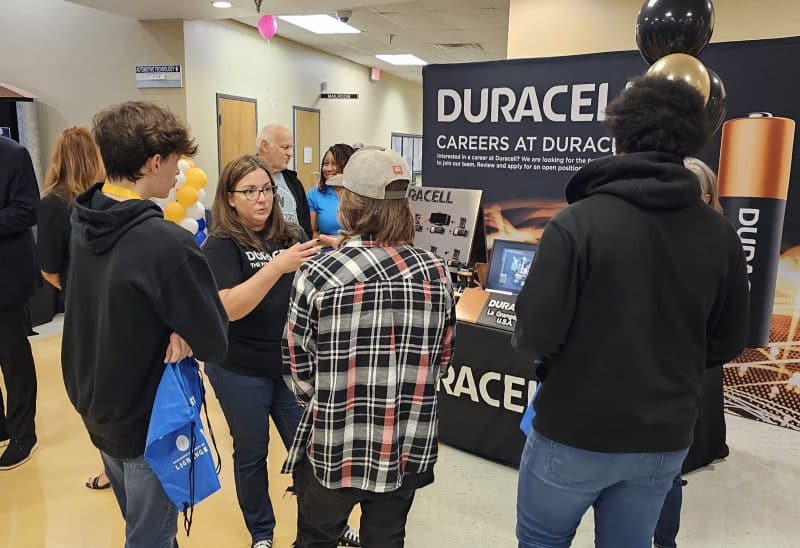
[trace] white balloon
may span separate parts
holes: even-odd
[[[167,202],[167,201],[168,200],[154,197],[150,199],[152,201],[158,205],[163,209]]]
[[[186,160],[182,159],[180,159],[178,163],[178,169],[180,170],[181,174],[185,173],[190,167],[190,165]]]
[[[187,217],[182,220],[178,223],[181,227],[185,229],[194,235],[198,232],[199,228],[198,222],[196,220]]]
[[[186,217],[197,220],[201,219],[205,217],[205,208],[202,203],[197,202],[186,208]]]
[[[199,195],[198,202],[205,203],[206,193],[204,189],[199,189]]]
[[[177,190],[177,188],[181,188],[185,183],[185,174],[182,172],[176,176],[176,183],[174,186]]]
[[[168,203],[176,200],[176,189],[172,188],[169,192],[168,196],[165,200],[166,203]]]

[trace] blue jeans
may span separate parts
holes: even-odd
[[[680,525],[680,517],[682,502],[682,478],[678,475],[674,480],[672,486],[667,495],[665,500],[655,529],[654,540],[654,544],[659,548],[677,548],[676,541]]]
[[[119,505],[126,525],[126,534],[125,548],[172,548],[178,546],[176,539],[178,510],[168,497],[160,482],[142,456],[131,459],[124,459],[111,457],[101,452],[106,472]]]
[[[272,539],[276,520],[268,489],[268,475],[266,462],[269,442],[269,417],[271,416],[284,444],[288,448],[292,442],[302,416],[303,410],[282,379],[246,376],[233,372],[214,364],[206,363],[205,371],[213,387],[229,426],[233,442],[234,477],[239,504],[253,543],[263,540]]]
[[[594,507],[595,523],[595,540],[597,548],[650,548],[654,529],[666,494],[680,470],[688,449],[673,452],[653,453],[602,453],[583,450],[560,444],[537,433],[534,428],[528,438],[523,452],[519,475],[517,509],[517,535],[520,548],[558,548],[570,546],[582,517],[589,507]]]

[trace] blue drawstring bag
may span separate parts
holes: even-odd
[[[167,495],[184,515],[184,526],[188,535],[190,530],[194,505],[220,489],[218,474],[220,470],[220,459],[206,409],[206,421],[217,460],[216,464],[202,426],[200,411],[205,405],[205,392],[198,363],[192,358],[187,358],[179,362],[166,365],[155,398],[148,431],[144,455],[146,461],[160,481]]]
[[[535,416],[534,402],[542,384],[543,383],[539,382],[529,403],[525,410],[520,424],[520,428],[525,435],[529,436],[533,426],[533,420]]]
[[[520,424],[520,428],[525,435],[529,436],[533,426],[533,420],[535,416],[534,402],[539,391],[542,385],[542,381],[538,381],[533,395],[528,405],[525,410]],[[537,360],[533,364],[535,368],[541,367],[542,362]]]

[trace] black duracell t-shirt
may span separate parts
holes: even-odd
[[[281,343],[287,319],[288,308],[294,273],[283,275],[269,291],[259,304],[246,316],[229,324],[229,343],[227,355],[220,365],[229,370],[243,375],[276,378],[282,376],[282,362]],[[265,241],[266,252],[245,248],[228,235],[210,235],[203,248],[220,290],[232,288],[248,280],[280,253],[298,241],[306,241],[307,237],[298,225],[295,242],[283,245],[275,242]]]

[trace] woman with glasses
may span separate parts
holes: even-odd
[[[228,423],[233,440],[234,477],[239,504],[252,539],[252,548],[271,548],[276,519],[268,492],[267,459],[270,416],[286,448],[291,445],[303,411],[282,379],[281,341],[287,316],[294,271],[321,250],[316,240],[308,241],[302,227],[285,221],[278,202],[274,197],[276,188],[268,167],[258,156],[240,156],[226,165],[220,177],[213,207],[214,228],[203,248],[216,278],[221,300],[229,317],[229,343],[227,357],[219,364],[206,363],[205,368]]]

